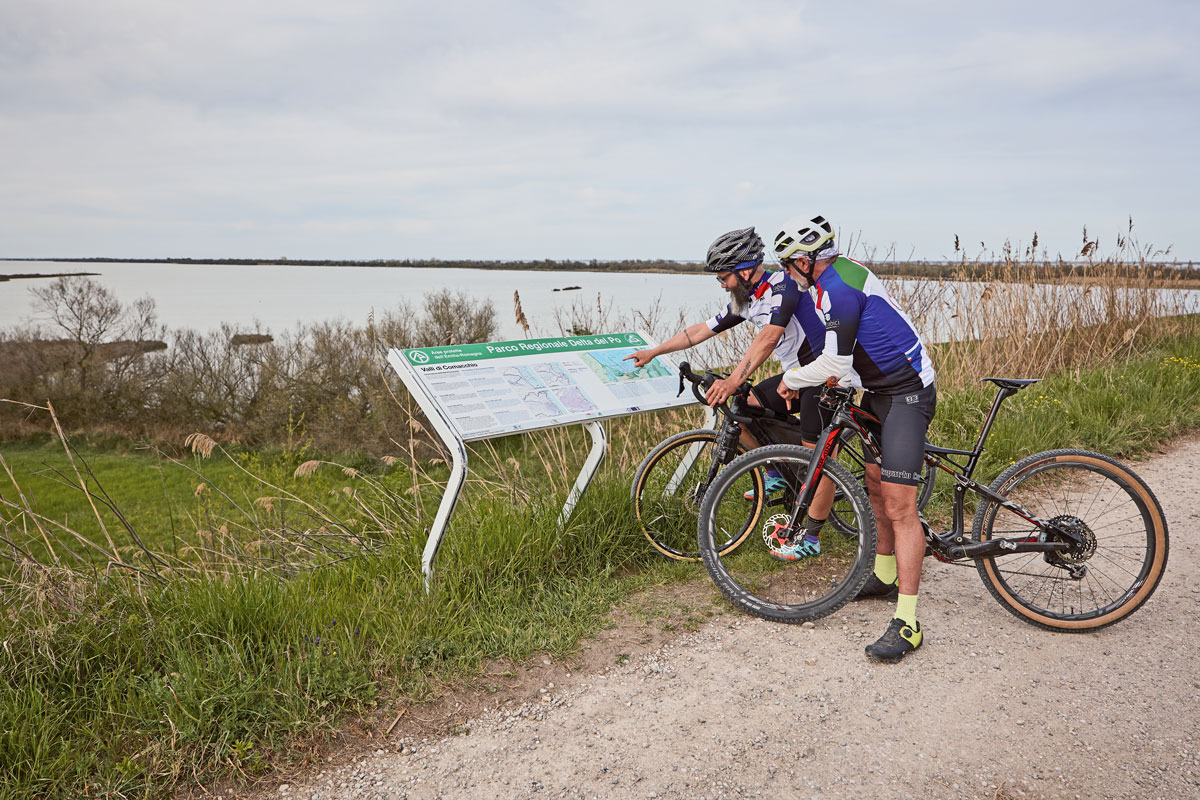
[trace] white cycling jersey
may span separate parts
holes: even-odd
[[[731,304],[707,322],[709,327],[715,334],[732,328],[745,321],[750,321],[759,331],[769,324],[781,326],[786,330],[773,351],[785,370],[809,363],[821,352],[825,342],[825,323],[817,313],[812,298],[797,285],[785,272],[765,272],[751,292],[749,308],[742,315],[734,314]]]

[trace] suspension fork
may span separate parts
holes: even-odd
[[[730,462],[732,454],[736,454],[742,427],[737,421],[728,418],[718,432],[718,436],[714,444],[712,456],[705,485],[711,484],[717,473],[722,467]]]

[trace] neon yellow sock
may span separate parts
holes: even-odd
[[[896,611],[894,617],[902,620],[908,625],[915,628],[917,624],[916,610],[917,602],[917,595],[911,595],[899,594]]]
[[[874,574],[885,584],[895,584],[898,576],[896,564],[896,560],[894,555],[883,555],[877,553],[875,557]]]

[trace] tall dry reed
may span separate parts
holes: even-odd
[[[1011,261],[973,270],[981,279],[969,282],[961,270],[942,282],[886,280],[890,292],[933,344],[939,387],[950,391],[966,387],[984,376],[1041,377],[1050,373],[1101,364],[1140,352],[1161,338],[1195,330],[1200,303],[1186,281],[1176,274],[1132,271],[1123,263],[1109,260],[1048,271],[1040,263]]]

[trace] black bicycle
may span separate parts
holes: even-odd
[[[801,444],[800,422],[794,416],[777,414],[759,399],[760,406],[747,402],[754,389],[749,382],[743,383],[729,400],[716,408],[723,420],[716,429],[704,428],[684,431],[667,438],[652,448],[635,472],[630,492],[635,515],[646,538],[660,555],[673,560],[700,560],[696,547],[695,522],[702,499],[717,475],[745,450],[739,439],[744,426],[758,442],[766,444]],[[748,500],[757,500],[723,520],[719,550],[723,555],[738,547],[756,527],[761,511],[781,502],[765,496],[763,470],[744,473],[735,488]],[[847,431],[837,457],[857,481],[861,483],[867,457],[855,438]],[[693,372],[686,361],[679,368],[681,394],[687,381],[696,399],[703,403],[706,390],[724,375],[708,370],[703,375]],[[857,535],[856,523],[844,496],[837,495],[829,519],[832,528],[849,537]],[[921,481],[918,503],[923,509],[932,493],[935,470],[928,466]]]
[[[984,378],[998,387],[973,449],[962,450],[925,444],[924,461],[950,475],[955,483],[951,530],[936,533],[922,517],[928,552],[946,563],[973,561],[985,585],[1001,605],[1020,618],[1046,629],[1078,632],[1099,629],[1123,619],[1143,605],[1161,581],[1168,554],[1168,529],[1162,510],[1152,491],[1129,467],[1103,454],[1079,450],[1052,450],[1031,455],[1010,466],[987,487],[972,478],[1002,401],[1037,380]],[[742,476],[772,466],[787,478],[791,488],[786,514],[776,515],[763,530],[764,535],[791,542],[801,534],[816,481],[834,465],[830,456],[847,431],[870,447],[873,441],[863,423],[871,416],[853,404],[853,390],[826,385],[820,403],[831,415],[815,450],[779,445],[757,449],[736,459],[714,480],[700,508],[697,544],[712,579],[731,601],[748,612],[773,621],[797,623],[831,613],[855,596],[870,573],[872,560],[864,553],[865,539],[837,570],[816,559],[784,564],[770,558],[770,547],[746,547],[727,555],[714,547],[729,508],[747,503],[729,490]],[[969,492],[980,497],[969,534],[965,522],[965,500]],[[822,558],[830,537],[821,537]]]

